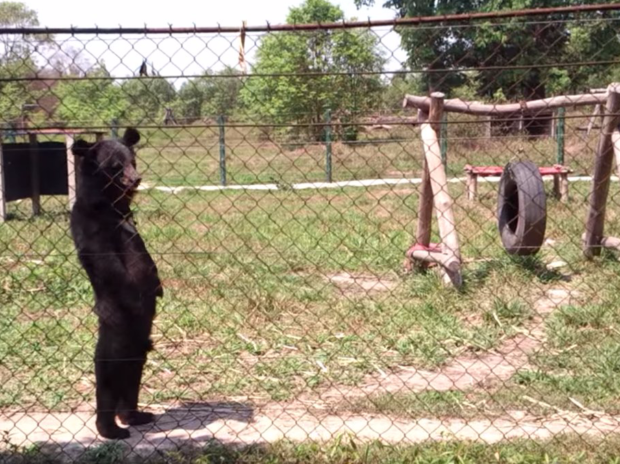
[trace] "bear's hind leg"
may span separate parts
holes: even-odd
[[[114,335],[106,334],[104,330],[100,329],[99,337],[96,348],[95,363],[97,413],[96,424],[97,430],[102,437],[110,439],[127,439],[131,432],[118,426],[115,421],[115,413],[121,398],[124,355],[121,346],[116,345]]]
[[[154,415],[151,413],[138,411],[138,404],[139,394],[144,365],[146,360],[146,351],[140,349],[141,353],[126,363],[123,376],[123,389],[117,411],[120,422],[125,425],[136,426],[147,424],[154,421]]]

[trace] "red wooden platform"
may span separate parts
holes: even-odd
[[[463,168],[466,172],[485,177],[488,176],[501,176],[504,168],[500,166],[473,166],[468,164]],[[541,176],[556,175],[571,173],[572,171],[571,169],[561,165],[556,165],[549,167],[540,167],[539,170]]]
[[[568,202],[568,174],[573,172],[571,169],[562,165],[556,164],[550,167],[539,167],[540,176],[554,176],[554,195],[563,202]],[[473,201],[477,198],[477,177],[501,176],[504,168],[500,166],[474,166],[467,164],[464,168],[467,175],[467,182],[468,200]]]

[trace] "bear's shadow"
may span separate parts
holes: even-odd
[[[36,449],[45,456],[62,456],[78,461],[93,453],[100,454],[110,446],[120,446],[124,453],[143,455],[149,455],[182,449],[188,447],[201,447],[214,442],[216,435],[225,425],[218,425],[217,430],[210,430],[208,426],[220,421],[227,422],[232,421],[249,424],[254,420],[254,410],[252,406],[235,402],[188,402],[155,415],[155,422],[142,426],[130,427],[131,436],[127,439],[118,441],[104,439],[97,435],[94,429],[82,423],[81,427],[85,427],[91,432],[82,437],[76,433],[71,440],[55,439],[35,442]],[[20,457],[10,452],[4,454],[0,450],[0,462],[4,462],[10,458]],[[227,446],[247,445],[233,439]]]
[[[132,428],[145,434],[158,433],[179,430],[191,431],[200,430],[217,421],[233,421],[249,423],[254,419],[254,410],[250,405],[234,402],[186,402],[176,407],[171,408],[160,414],[156,414],[154,423]]]

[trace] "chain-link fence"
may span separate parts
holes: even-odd
[[[2,137],[0,164],[0,454],[3,460],[69,459],[120,461],[132,453],[153,460],[182,461],[198,455],[221,462],[376,462],[399,459],[405,462],[539,462],[545,456],[565,461],[612,458],[620,453],[620,282],[612,235],[620,230],[614,145],[620,108],[610,83],[620,80],[619,5],[405,20],[400,22],[324,24],[342,19],[338,9],[315,11],[312,1],[292,11],[285,26],[200,29],[1,29],[0,98]],[[138,409],[155,413],[154,423],[129,427],[130,438],[106,446],[95,422],[97,398],[101,414],[111,414],[106,397],[126,385],[142,357],[131,348],[151,322],[146,300],[158,304],[140,390]],[[131,166],[126,127],[138,128],[137,167],[141,180],[131,207],[135,225],[127,217],[127,191],[139,184]],[[145,267],[136,228],[158,269]],[[162,285],[163,297],[148,296],[155,276]]]

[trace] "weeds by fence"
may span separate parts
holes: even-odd
[[[593,261],[583,258],[582,241],[603,115],[593,115],[595,106],[567,105],[556,110],[526,111],[525,101],[567,94],[595,94],[620,77],[619,5],[592,6],[534,12],[456,16],[381,24],[343,23],[339,9],[320,2],[307,2],[291,11],[287,27],[245,28],[242,66],[238,28],[142,30],[0,29],[0,120],[4,126],[0,181],[6,220],[0,224],[0,460],[57,459],[118,459],[135,452],[141,459],[184,462],[198,456],[253,462],[327,462],[432,461],[437,455],[461,462],[554,460],[596,462],[617,457],[620,426],[619,260],[609,251]],[[155,425],[133,428],[126,443],[100,445],[94,425],[94,347],[97,331],[91,286],[78,262],[69,230],[67,195],[73,195],[73,154],[57,143],[74,139],[119,138],[127,125],[139,128],[138,167],[143,179],[134,207],[139,229],[158,267],[165,291],[153,328],[154,347],[146,365],[139,404],[159,415]],[[415,239],[425,155],[417,113],[403,107],[404,95],[424,95],[441,90],[449,98],[490,104],[519,103],[520,110],[500,117],[447,113],[441,126],[441,147],[462,255],[463,288],[445,288],[434,269],[403,272],[404,254]],[[568,203],[554,199],[546,181],[547,224],[543,248],[533,257],[512,257],[504,251],[498,230],[498,177],[481,178],[476,202],[468,200],[464,166],[500,166],[526,159],[543,168],[558,164],[571,169]],[[618,184],[614,176],[608,201],[606,231],[618,232]],[[33,215],[34,197],[40,197],[40,213]],[[433,227],[431,241],[439,242],[439,229]]]

